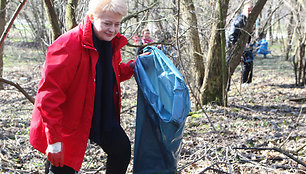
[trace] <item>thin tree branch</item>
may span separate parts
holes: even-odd
[[[11,81],[4,79],[1,77],[0,78],[0,82],[2,82],[13,86],[17,88],[33,105],[35,101],[35,99],[28,94],[18,83],[15,83]]]
[[[136,18],[138,15],[139,14],[149,10],[155,6],[160,2],[156,1],[153,3],[153,4],[146,8],[140,11],[138,11],[125,17],[120,21],[123,23],[127,22],[126,21],[131,19],[132,18]]]
[[[1,38],[0,39],[0,47],[1,47],[9,31],[15,20],[22,8],[25,4],[27,0],[23,0],[22,3],[21,1],[18,7],[15,11],[12,17],[9,22],[9,23],[6,28],[2,34]]]

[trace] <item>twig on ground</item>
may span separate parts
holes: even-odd
[[[306,142],[305,144],[297,148],[298,149],[294,152],[297,153],[302,150],[302,149],[306,147]]]
[[[224,162],[217,162],[213,164],[206,168],[198,174],[205,174],[206,171],[211,170],[215,171],[219,173],[230,174],[230,173],[222,171],[223,170],[216,169],[212,167],[218,164],[219,164]]]
[[[134,105],[122,111],[121,114],[126,112],[137,106],[138,105]]]
[[[247,107],[243,106],[239,106],[237,105],[236,107],[250,111],[255,112],[256,112],[256,111]]]
[[[178,172],[182,171],[182,170],[191,165],[199,161],[204,158],[206,158],[204,157],[208,154],[206,153],[204,154],[199,158],[193,161],[186,164],[178,169]]]
[[[298,117],[296,121],[296,123],[298,123],[302,115],[303,107],[303,105],[300,110],[299,116]]]
[[[300,98],[292,98],[288,100],[291,101],[298,102],[302,101],[306,101],[306,97],[302,98],[304,97]]]
[[[271,148],[261,148],[255,147],[251,148],[245,147],[235,147],[232,149],[236,149],[251,150],[273,150],[281,153],[285,155],[298,163],[304,166],[305,168],[306,166],[306,164],[302,161],[298,159],[292,155],[285,151],[280,149],[280,148],[275,147]]]
[[[279,147],[280,148],[287,143],[293,132],[290,132],[290,133],[287,137]]]
[[[228,167],[230,171],[230,173],[234,173],[233,172],[232,166],[229,160],[228,155],[229,147],[227,147],[226,150],[226,158]]]

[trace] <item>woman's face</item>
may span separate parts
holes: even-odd
[[[102,12],[102,13],[94,15],[90,15],[90,20],[91,20],[93,24],[93,28],[96,35],[100,40],[109,41],[110,41],[119,33],[122,17],[120,14],[111,12]]]

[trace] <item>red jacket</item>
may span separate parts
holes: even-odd
[[[48,144],[52,144],[58,142],[63,142],[65,151],[64,164],[73,168],[78,171],[80,170],[86,149],[91,126],[94,105],[96,69],[95,68],[98,58],[98,53],[93,45],[92,24],[87,16],[79,26],[59,37],[48,49],[45,63],[42,72],[42,78],[39,84],[38,91],[36,97],[31,123],[30,136],[30,142],[34,148],[45,154]],[[116,78],[116,82],[114,89],[114,101],[116,110],[120,113],[121,103],[121,97],[120,82],[129,79],[133,74],[133,70],[130,66],[131,61],[126,64],[121,62],[121,54],[120,49],[127,44],[127,39],[119,33],[112,41],[113,55],[113,67]]]

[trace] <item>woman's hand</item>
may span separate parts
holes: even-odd
[[[137,56],[135,60],[130,63],[130,67],[134,69],[135,63],[136,59],[137,60]],[[152,53],[148,52],[146,52],[139,55],[140,56],[144,56],[149,55]]]
[[[57,167],[63,167],[64,165],[64,148],[63,143],[59,142],[56,143],[48,145],[46,152],[47,158],[50,162],[53,165]]]
[[[140,56],[150,55],[152,53],[148,52],[146,52],[139,55]],[[136,61],[136,60],[135,59],[135,61]]]

